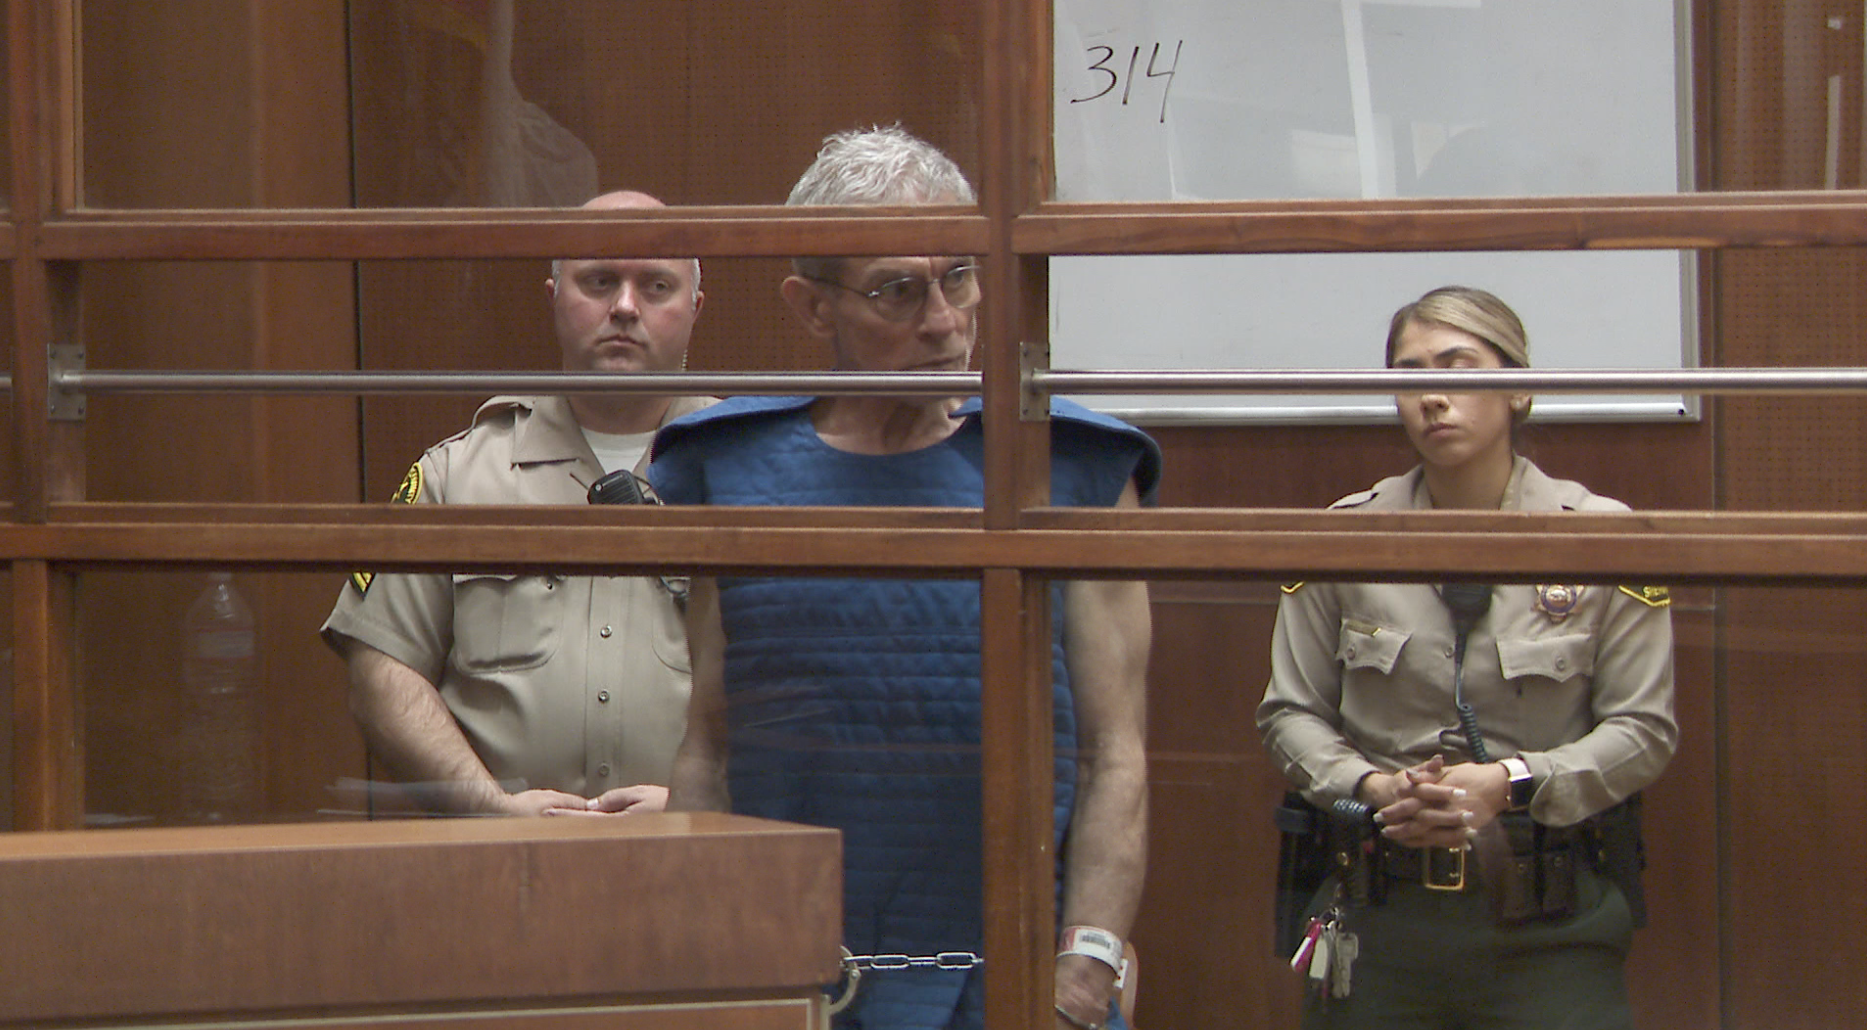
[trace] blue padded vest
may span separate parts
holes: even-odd
[[[844,839],[845,943],[854,953],[923,955],[981,949],[980,601],[977,581],[741,577],[719,579],[729,737],[728,779],[734,812],[838,828]],[[885,456],[850,454],[823,444],[809,419],[809,398],[735,398],[672,423],[657,437],[650,475],[657,494],[669,504],[933,506],[980,506],[983,495],[983,439],[975,400],[959,410],[972,416],[945,442],[922,450]],[[1127,425],[1059,400],[1053,412],[1052,504],[1113,505],[1131,477],[1150,501],[1158,478],[1159,454],[1150,438]],[[978,973],[920,970],[871,973],[838,1026],[878,1028],[977,1026],[980,998]],[[1052,673],[1056,755],[1054,804],[1059,851],[1075,794],[1075,719],[1061,634],[1065,618],[1060,587],[1053,587]]]

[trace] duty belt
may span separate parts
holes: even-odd
[[[1468,876],[1469,851],[1463,848],[1412,848],[1386,846],[1381,859],[1382,869],[1389,878],[1419,883],[1428,889],[1455,892],[1476,888],[1476,876]]]
[[[1519,813],[1500,816],[1499,825],[1509,846],[1507,861],[1486,866],[1486,889],[1491,895],[1499,922],[1509,925],[1540,919],[1563,919],[1575,913],[1577,872],[1582,868],[1596,868],[1594,836],[1589,826],[1559,827],[1544,826]],[[1476,860],[1470,849],[1406,848],[1377,842],[1378,864],[1389,879],[1418,883],[1430,890],[1459,892],[1477,889]]]

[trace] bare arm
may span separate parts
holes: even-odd
[[[720,619],[717,584],[712,578],[692,578],[686,612],[692,687],[686,732],[673,763],[667,807],[669,811],[731,810],[726,771],[729,748],[725,716],[724,655],[726,641]]]
[[[370,749],[399,781],[434,785],[431,798],[423,797],[433,808],[455,814],[542,814],[551,808],[585,808],[585,798],[557,791],[531,790],[509,795],[493,777],[471,747],[434,685],[409,666],[369,646],[346,636],[343,649],[350,676],[349,705]]]
[[[1062,924],[1096,926],[1127,939],[1138,909],[1146,868],[1148,795],[1145,742],[1147,666],[1152,624],[1145,582],[1078,581],[1065,586],[1065,649],[1075,702],[1079,740],[1078,794],[1066,850]],[[1114,971],[1095,959],[1071,955],[1059,960],[1056,970],[1056,1003],[1087,1022],[1101,1023],[1114,995]],[[1138,504],[1131,483],[1120,502],[1124,507]]]

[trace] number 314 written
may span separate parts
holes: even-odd
[[[1087,47],[1085,55],[1090,61],[1086,70],[1107,78],[1100,90],[1089,95],[1072,98],[1071,104],[1090,102],[1113,96],[1120,87],[1120,102],[1124,107],[1130,103],[1142,49],[1140,45],[1133,46],[1126,62],[1126,75],[1120,74],[1116,48],[1104,44]],[[1184,40],[1176,40],[1173,45],[1171,59],[1163,68],[1159,67],[1162,57],[1163,43],[1153,43],[1143,74],[1145,79],[1162,79],[1158,122],[1164,123],[1168,98]]]

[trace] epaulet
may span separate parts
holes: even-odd
[[[1370,489],[1345,496],[1332,503],[1329,507],[1333,509],[1358,507],[1374,499],[1377,495],[1376,490]]]
[[[528,397],[512,396],[494,396],[477,408],[470,423],[475,426],[491,418],[510,412],[530,410],[534,407],[534,400]],[[456,436],[464,435],[464,431]]]
[[[1664,586],[1639,586],[1619,585],[1619,591],[1651,608],[1669,608],[1672,602],[1669,589]]]
[[[1285,595],[1293,595],[1306,585],[1305,581],[1296,581],[1294,582],[1280,585],[1279,589]]]

